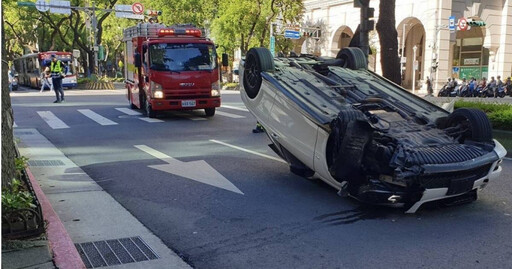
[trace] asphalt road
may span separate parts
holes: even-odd
[[[17,128],[36,128],[172,249],[181,255],[186,262],[197,268],[512,268],[512,160],[504,160],[502,177],[481,191],[477,202],[459,206],[424,209],[413,215],[407,215],[397,209],[364,206],[348,198],[338,197],[333,189],[320,181],[304,179],[290,173],[286,164],[273,158],[277,156],[266,146],[269,142],[265,135],[250,133],[256,122],[247,111],[234,109],[244,107],[238,94],[223,94],[223,104],[228,106],[217,110],[225,113],[205,120],[202,111],[183,113],[167,113],[158,118],[162,122],[146,122],[137,115],[128,115],[117,109],[129,107],[122,91],[67,91],[66,103],[53,104],[54,96],[50,93],[38,93],[31,91],[13,94],[12,100]],[[51,113],[69,128],[53,129],[43,118],[56,123]],[[205,183],[189,179],[194,171],[205,178],[216,178]],[[111,125],[101,125],[84,114],[90,115],[100,122],[109,123],[92,114],[96,113],[109,120]],[[203,160],[215,170],[206,171],[206,166]],[[228,181],[217,181],[223,177]]]

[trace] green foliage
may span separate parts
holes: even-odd
[[[490,120],[494,129],[507,130],[512,130],[512,105],[508,104],[498,104],[477,102],[461,101],[457,101],[455,104],[455,108],[459,108],[463,107],[470,108],[477,108],[482,110],[486,113]]]
[[[23,171],[26,168],[28,159],[24,156],[20,156],[22,157],[15,158],[16,178],[9,182],[7,186],[2,189],[2,199],[1,197],[2,209],[3,211],[7,211],[19,209],[24,208],[35,208],[34,200],[31,193],[25,189],[25,187],[22,181]]]
[[[20,179],[13,179],[10,183],[8,187],[4,188],[2,191],[2,210],[7,211],[25,208],[35,208],[34,200],[31,193],[28,191],[23,189],[23,185]]]

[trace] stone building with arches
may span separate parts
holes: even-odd
[[[450,77],[461,79],[474,77],[478,80],[482,77],[500,76],[504,78],[512,76],[512,0],[396,0],[395,13],[396,28],[398,35],[399,52],[402,64],[402,84],[405,88],[412,89],[412,81],[416,81],[416,89],[421,88],[421,83],[428,76],[434,79],[435,87],[439,88]],[[354,7],[354,1],[344,0],[304,0],[305,8],[304,20],[310,24],[319,23],[324,24],[326,29],[322,30],[323,39],[322,43],[316,45],[319,55],[334,56],[342,48],[348,46],[356,30],[360,20],[360,9]],[[448,27],[450,15],[456,18],[455,24],[461,18],[485,21],[486,26],[480,27],[472,27],[466,31],[458,30],[451,32]],[[375,52],[374,57],[376,61],[374,68],[377,73],[381,73],[380,58],[380,51],[378,37],[375,31],[370,34],[370,46]],[[370,7],[375,8],[375,22],[379,16],[379,0],[370,0]],[[312,53],[305,50],[305,39],[301,39],[297,45],[302,48],[302,52]]]

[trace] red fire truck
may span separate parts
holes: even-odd
[[[171,110],[181,110],[204,109],[206,116],[210,117],[215,114],[215,109],[221,105],[218,62],[214,42],[202,36],[201,30],[190,24],[176,25],[167,27],[163,24],[153,23],[139,23],[138,25],[125,29],[123,39],[125,46],[125,75],[128,101],[132,109],[143,109],[148,117],[153,118],[158,111]]]

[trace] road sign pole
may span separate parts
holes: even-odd
[[[273,35],[273,30],[274,32],[273,26],[273,22],[270,22],[270,42],[269,47],[272,57],[275,57],[275,37]]]

